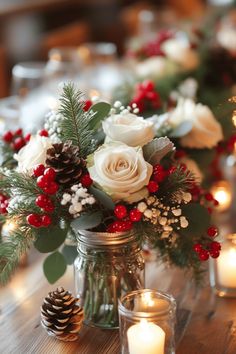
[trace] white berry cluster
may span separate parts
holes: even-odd
[[[173,202],[180,204],[182,203],[187,204],[192,200],[192,196],[191,193],[182,191],[178,191],[180,192],[175,193],[173,198],[172,199]]]
[[[30,203],[29,199],[24,196],[19,195],[15,194],[17,193],[17,189],[16,192],[14,195],[15,196],[9,199],[9,203],[7,209],[9,213],[13,212],[14,210],[18,209],[23,206],[30,205]],[[12,191],[14,192],[14,188]]]
[[[168,238],[174,231],[174,229],[186,228],[189,223],[185,216],[182,215],[182,211],[180,205],[174,206],[167,206],[162,203],[157,197],[153,196],[149,196],[145,201],[140,202],[137,207],[139,211],[143,213],[143,219],[151,223],[156,226],[157,232],[161,234],[161,238]]]
[[[46,115],[45,120],[44,128],[48,131],[50,138],[53,143],[59,143],[61,142],[60,135],[61,137],[61,132],[60,123],[62,120],[63,119],[61,115],[56,110],[52,110]]]
[[[113,106],[110,111],[110,113],[111,115],[116,114],[127,115],[125,114],[131,113],[138,114],[139,112],[139,108],[138,108],[136,103],[134,103],[130,106],[124,107],[120,101],[116,101],[113,105]]]
[[[80,184],[76,185],[73,185],[70,189],[70,193],[64,193],[62,197],[61,204],[61,205],[65,205],[69,204],[69,213],[75,218],[79,217],[80,216],[82,211],[84,210],[86,205],[92,205],[96,203],[96,201],[94,197],[90,194],[86,188],[85,188]]]

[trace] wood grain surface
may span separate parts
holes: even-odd
[[[50,291],[61,285],[74,292],[73,275],[73,270],[71,266],[66,275],[56,284],[52,286],[46,282],[42,273],[42,257],[31,253],[28,267],[18,269],[12,280],[7,286],[0,289],[0,354],[7,354],[13,353],[20,354],[34,353],[67,354],[73,353],[92,354],[120,354],[119,334],[118,330],[103,330],[83,326],[78,342],[65,343],[48,336],[40,324],[40,307],[45,296]],[[162,265],[158,265],[149,261],[146,266],[146,287],[170,292],[175,296],[178,306],[176,332],[176,354],[236,354],[236,299],[228,299],[216,298],[208,286],[197,291],[183,273],[177,270],[164,269]]]

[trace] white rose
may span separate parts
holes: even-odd
[[[181,65],[184,69],[188,70],[192,70],[196,68],[198,66],[199,62],[199,58],[197,53],[195,50],[191,49],[189,42],[187,40],[179,38],[173,38],[175,39],[170,39],[164,42],[162,46],[163,51],[167,57],[168,58]]]
[[[214,116],[211,110],[206,106],[199,103],[195,105],[195,102],[190,99],[180,99],[177,106],[173,111],[169,113],[169,122],[174,128],[180,124],[185,121],[191,121],[192,125],[192,128],[189,133],[188,133],[179,140],[182,146],[190,148],[211,148],[218,144],[223,138],[223,134],[221,126],[217,121]]]
[[[112,115],[108,118],[102,123],[103,129],[107,137],[107,141],[119,141],[124,143],[130,146],[143,146],[152,140],[154,137],[153,123],[144,119],[143,118],[131,113],[125,114],[116,114]]]
[[[149,78],[150,76],[156,78],[161,78],[168,75],[174,74],[177,70],[176,66],[172,63],[167,60],[166,58],[158,56],[153,56],[137,64],[135,69],[138,76],[142,78]]]
[[[148,195],[148,191],[146,187],[149,182],[153,169],[151,165],[144,160],[141,147],[130,147],[124,144],[112,143],[108,144],[105,144],[95,151],[95,153],[88,158],[88,170],[92,179],[106,192],[111,196],[114,201],[123,200],[130,203],[136,202],[142,199]]]
[[[236,52],[236,27],[226,26],[222,26],[221,29],[220,29],[217,34],[217,39],[220,45],[225,49],[229,51]]]
[[[40,164],[45,164],[46,158],[46,153],[48,149],[52,146],[52,144],[49,138],[36,135],[37,136],[32,136],[28,144],[21,149],[18,153],[14,155],[14,157],[18,162],[18,166],[17,168],[18,172],[23,172],[32,173],[35,166],[35,165]]]

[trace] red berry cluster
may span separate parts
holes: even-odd
[[[90,176],[89,173],[87,173],[83,175],[82,176],[80,179],[80,183],[81,183],[83,187],[88,188],[92,185],[93,181]]]
[[[0,214],[6,214],[8,213],[7,209],[9,202],[9,198],[3,194],[1,192],[0,195]]]
[[[8,131],[4,134],[2,138],[5,143],[9,144],[14,151],[19,151],[22,147],[26,145],[26,144],[30,139],[31,135],[29,134],[27,134],[24,138],[22,129],[17,129],[16,131],[12,132],[13,131]]]
[[[37,176],[37,186],[42,189],[44,193],[52,195],[56,194],[59,188],[59,186],[55,181],[56,173],[54,169],[52,168],[44,168],[46,167],[42,164],[40,164],[34,167],[33,174],[36,178]]]
[[[137,84],[135,91],[134,96],[131,102],[130,101],[130,106],[132,106],[132,104],[136,104],[138,108],[140,113],[144,112],[145,110],[152,109],[159,109],[161,106],[161,101],[159,93],[155,91],[155,87],[153,82],[149,80],[144,81],[144,82]]]
[[[82,103],[85,104],[83,106],[83,110],[86,112],[91,108],[92,104],[93,104],[91,100],[86,100]]]
[[[174,34],[173,32],[167,30],[163,30],[161,31],[160,31],[155,39],[146,43],[144,47],[142,49],[143,55],[147,57],[154,56],[165,56],[165,55],[162,49],[162,46],[165,41],[170,39],[173,38]]]
[[[48,131],[44,129],[43,129],[39,131],[38,134],[39,135],[43,137],[48,137],[49,135]]]
[[[196,253],[197,253],[199,258],[201,261],[205,261],[209,259],[209,256],[213,257],[211,258],[215,258],[219,257],[220,253],[221,247],[220,243],[216,241],[210,241],[204,246],[200,243],[198,243],[194,244],[193,248]],[[214,226],[212,226],[208,228],[207,232],[208,236],[212,238],[216,237],[218,233],[218,229]]]
[[[137,222],[141,220],[142,216],[142,214],[137,208],[133,208],[129,212],[126,206],[121,204],[117,204],[114,210],[114,213],[118,220],[116,220],[108,226],[107,231],[110,232],[122,232],[131,230],[133,226],[133,222]]]
[[[155,193],[157,192],[159,188],[159,184],[164,181],[167,177],[176,171],[176,167],[175,166],[171,166],[167,169],[163,169],[165,168],[160,164],[158,164],[153,167],[153,173],[150,180],[148,185],[147,186],[149,193]]]
[[[49,196],[55,194],[58,190],[59,186],[55,181],[56,173],[53,168],[45,168],[44,164],[40,164],[34,167],[33,174],[37,179],[37,185],[42,189],[45,194],[41,194],[36,197],[35,204],[40,207],[43,212],[48,213],[52,213],[55,208],[53,202]],[[41,215],[33,213],[27,216],[27,223],[35,227],[46,227],[48,226],[53,222],[50,216],[46,214]]]
[[[190,192],[192,195],[192,197],[193,201],[197,201],[201,200],[204,205],[206,206],[209,213],[210,214],[213,212],[214,208],[218,206],[219,204],[219,202],[215,199],[211,193],[207,192],[197,184],[193,182],[191,187]]]

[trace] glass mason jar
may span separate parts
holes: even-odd
[[[122,354],[138,354],[142,353],[149,354],[175,354],[175,347],[174,332],[175,324],[176,302],[172,296],[163,292],[147,289],[137,290],[123,296],[119,301],[119,313],[120,329],[121,351]]]
[[[216,293],[221,297],[236,297],[236,234],[232,234],[227,236],[226,240],[222,243],[222,248],[219,256],[216,260],[211,259],[210,266],[210,282]]]
[[[134,233],[99,233],[86,231],[80,232],[77,237],[78,241],[78,256],[74,262],[75,282],[76,293],[79,298],[81,307],[83,305],[85,316],[85,323],[89,325],[105,328],[118,328],[118,299],[126,293],[133,290],[144,288],[144,262],[141,251],[140,241]]]

